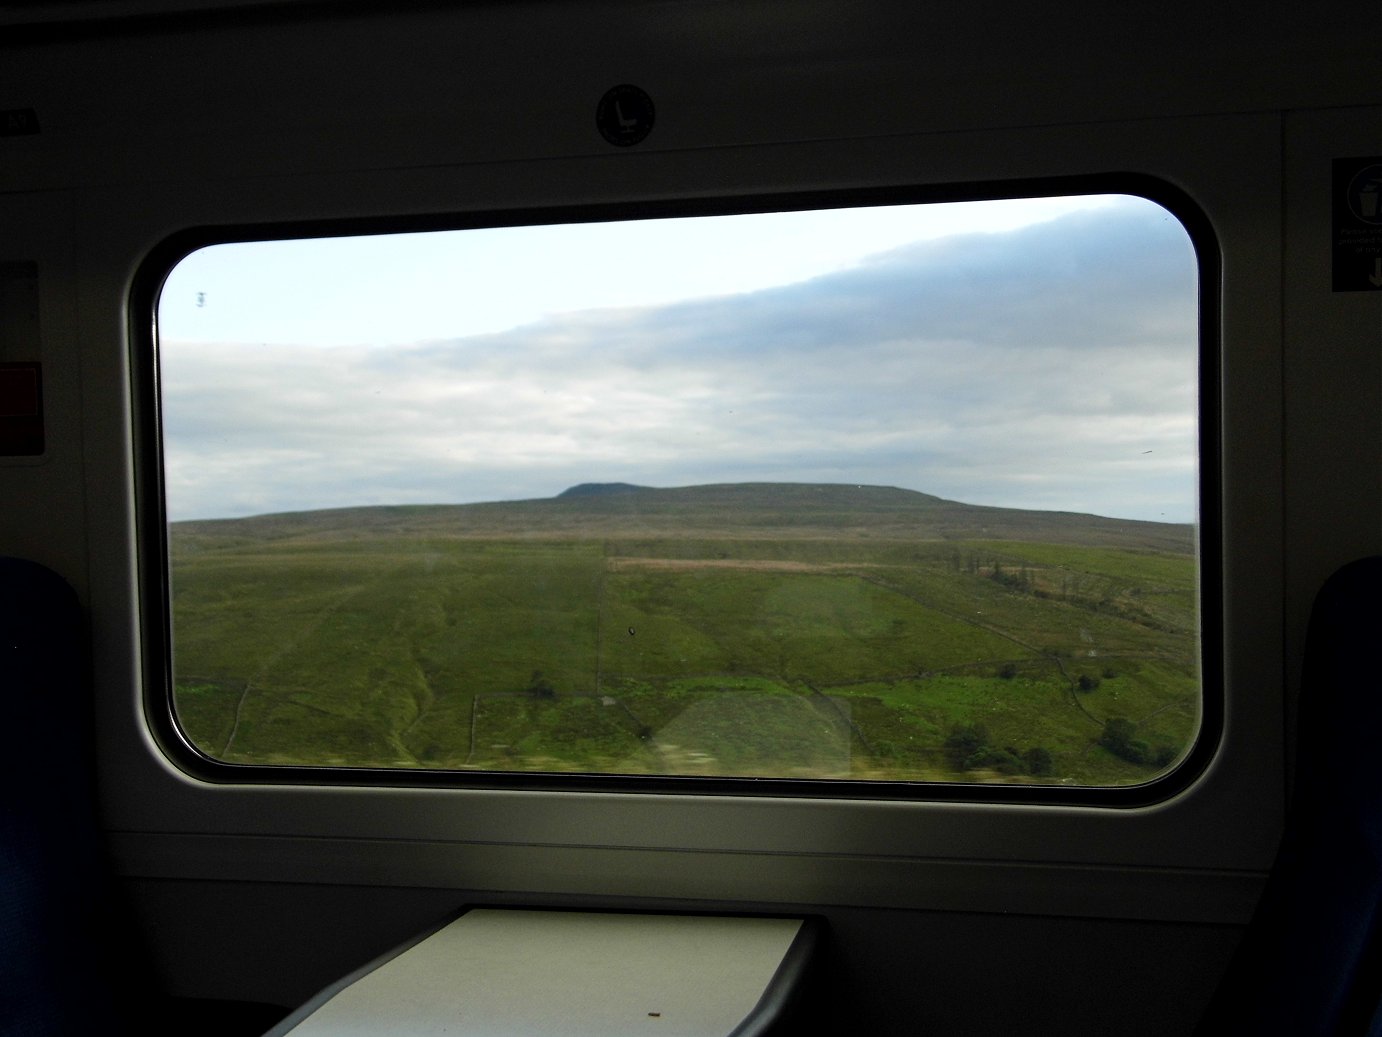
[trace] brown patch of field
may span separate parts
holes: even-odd
[[[817,563],[792,560],[746,559],[675,559],[648,557],[611,557],[606,559],[607,571],[615,572],[637,570],[679,571],[710,569],[768,572],[819,573],[849,572],[864,569],[881,568],[877,563],[843,562],[827,562]]]

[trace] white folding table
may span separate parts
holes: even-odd
[[[272,1031],[269,1037],[363,1037],[376,1035],[478,1037],[743,1037],[775,1033],[799,996],[818,932],[813,919],[476,908],[425,934],[328,988]]]

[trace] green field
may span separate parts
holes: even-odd
[[[744,486],[585,494],[516,504],[362,509],[174,525],[171,536],[177,718],[192,741],[213,758],[237,763],[1121,785],[1148,781],[1187,749],[1199,725],[1195,572],[1191,527],[978,508],[884,487]]]

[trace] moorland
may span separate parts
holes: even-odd
[[[585,483],[552,498],[485,504],[363,507],[176,523],[170,527],[176,714],[187,736],[204,754],[234,764],[1111,785],[1141,784],[1176,762],[1195,737],[1200,707],[1194,526],[968,505],[908,490],[844,484],[741,483],[668,489]]]

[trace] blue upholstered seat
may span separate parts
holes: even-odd
[[[113,1035],[227,1037],[261,1033],[285,1013],[278,1006],[172,998],[162,989],[134,916],[116,888],[96,812],[92,703],[84,616],[74,591],[52,571],[28,561],[0,557],[0,739],[0,1030],[0,1037],[109,1037]]]
[[[130,954],[112,954],[111,942],[120,938],[109,878],[94,811],[91,702],[86,677],[86,636],[82,612],[72,589],[54,573],[32,562],[0,558],[0,684],[4,721],[4,747],[0,754],[0,1001],[0,1031],[7,1035],[127,1033],[132,1001],[122,966]]]
[[[1382,556],[1350,563],[1329,579],[1314,602],[1307,639],[1300,706],[1296,785],[1285,834],[1261,901],[1239,949],[1197,1033],[1202,1035],[1281,1034],[1293,1037],[1382,1037],[1382,742]]]

